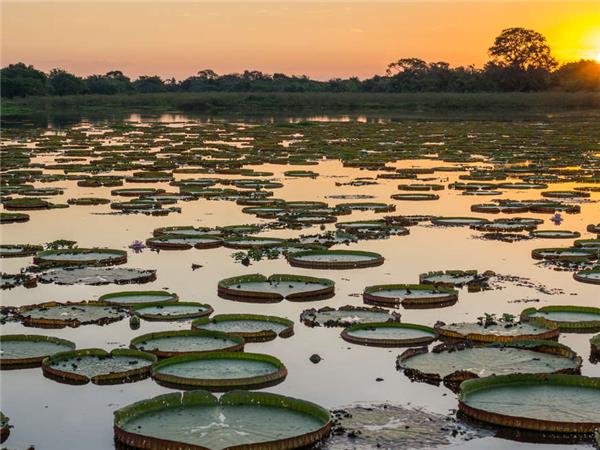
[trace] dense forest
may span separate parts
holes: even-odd
[[[132,80],[119,70],[112,70],[105,74],[79,77],[63,69],[53,69],[48,74],[24,63],[11,64],[1,69],[1,96],[8,98],[31,96],[57,96],[87,94],[101,94],[105,95],[135,93],[186,92],[527,92],[553,90],[566,91],[600,91],[600,63],[592,60],[582,60],[559,65],[554,58],[544,36],[533,30],[521,28],[510,28],[502,31],[488,51],[489,61],[481,68],[470,66],[451,67],[447,62],[427,62],[418,58],[403,58],[389,64],[385,74],[362,80],[356,77],[318,81],[305,76],[291,76],[280,73],[268,74],[254,70],[247,70],[241,73],[219,75],[209,68],[183,80],[163,79],[156,75],[145,75]]]

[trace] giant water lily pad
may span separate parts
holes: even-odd
[[[168,357],[189,354],[213,352],[214,351],[242,351],[244,346],[244,341],[242,338],[215,331],[181,330],[183,331],[168,331],[145,334],[132,339],[130,343],[130,347],[137,350],[150,352],[155,354],[160,357]]]
[[[488,222],[488,220],[483,218],[471,217],[439,217],[431,219],[431,223],[435,225],[442,226],[467,226],[483,224]]]
[[[26,326],[45,328],[54,328],[75,327],[91,324],[103,325],[121,320],[128,315],[127,311],[103,302],[85,302],[68,303],[49,302],[33,305],[22,306],[17,310],[16,314]]]
[[[459,407],[460,411],[473,418],[496,425],[541,432],[574,433],[591,433],[600,426],[600,379],[575,375],[551,374],[513,374],[464,381],[460,386]]]
[[[293,301],[313,300],[329,298],[334,295],[335,283],[328,279],[286,274],[276,274],[269,277],[258,274],[253,274],[221,280],[218,285],[218,293],[220,297],[236,300],[267,302],[276,302],[285,299]]]
[[[172,226],[168,227],[164,227],[153,230],[153,235],[156,237],[168,235],[168,236],[191,237],[202,237],[208,235],[214,236],[219,234],[218,231],[212,228],[204,227],[182,226]]]
[[[281,317],[250,314],[223,314],[208,318],[201,318],[192,322],[192,329],[211,331],[217,331],[242,338],[248,342],[255,342],[268,341],[274,339],[278,336],[284,338],[290,337],[294,333],[292,321]]]
[[[341,334],[342,338],[349,342],[361,345],[384,347],[395,347],[427,345],[437,339],[438,333],[432,328],[421,325],[395,322],[382,322],[378,323],[365,323],[353,325],[343,330]]]
[[[75,267],[71,268],[56,268],[48,270],[38,275],[38,281],[45,283],[53,283],[61,285],[71,285],[75,284],[94,285],[117,284],[147,283],[156,280],[156,270],[148,269],[129,268],[97,267]]]
[[[75,349],[75,344],[70,341],[49,336],[37,335],[4,335],[0,336],[0,368],[7,369],[39,366],[44,358],[53,354]]]
[[[394,194],[390,197],[395,200],[406,201],[428,201],[437,200],[440,198],[438,194],[422,193],[404,193],[400,194]]]
[[[220,450],[240,448],[255,449],[268,448],[285,450],[309,446],[326,437],[331,427],[329,412],[317,405],[301,400],[275,394],[240,391],[234,391],[224,394],[218,399],[206,391],[192,391],[183,393],[173,393],[138,402],[115,411],[114,431],[117,442],[136,448],[150,448],[160,449],[175,448],[201,450]]]
[[[241,236],[243,237],[238,237],[226,239],[223,242],[224,246],[229,248],[240,249],[263,248],[269,248],[281,246],[285,244],[287,240],[278,238],[264,237],[259,237]]]
[[[377,253],[372,252],[345,250],[313,250],[294,253],[293,255],[288,255],[287,259],[289,264],[293,266],[298,267],[321,269],[347,269],[371,267],[382,265],[384,261],[383,256]]]
[[[85,384],[90,381],[96,384],[116,384],[136,381],[150,376],[152,366],[157,360],[156,356],[150,353],[126,349],[115,349],[110,352],[100,349],[83,349],[81,350],[69,351],[55,354],[48,357],[42,362],[42,368],[44,375],[57,381],[72,384]]]
[[[576,247],[568,247],[564,248],[540,248],[532,250],[531,256],[535,259],[549,261],[569,261],[578,262],[598,259],[598,255],[589,249],[587,249]]]
[[[574,279],[580,282],[588,283],[593,284],[600,284],[600,266],[590,269],[585,269],[577,272],[573,274]]]
[[[439,332],[441,337],[452,339],[464,339],[476,342],[508,342],[524,340],[533,340],[556,339],[560,332],[557,327],[547,328],[549,327],[539,326],[526,322],[484,324],[477,322],[471,323],[467,322],[447,324],[439,323],[435,325],[435,329]]]
[[[531,236],[536,238],[553,239],[574,239],[580,237],[580,233],[575,231],[565,230],[535,230],[530,232]]]
[[[18,213],[0,212],[0,224],[19,223],[28,222],[30,219],[30,215],[23,213]]]
[[[460,382],[468,379],[496,375],[504,375],[514,373],[578,373],[583,360],[575,354],[570,348],[553,341],[518,341],[513,343],[503,344],[493,344],[482,347],[474,347],[470,345],[451,345],[441,344],[430,352],[425,348],[407,350],[397,358],[396,368],[403,371],[411,380],[423,380],[437,385],[442,381],[454,390]]]
[[[165,291],[124,291],[105,294],[99,297],[99,301],[122,306],[146,305],[158,305],[175,301],[179,298],[176,294]]]
[[[67,266],[88,266],[86,265],[99,266],[117,265],[127,262],[127,252],[122,250],[93,248],[88,249],[79,248],[75,249],[49,250],[37,254],[34,258],[34,263],[40,265]]]
[[[207,354],[178,356],[164,360],[155,365],[152,370],[152,376],[158,383],[178,389],[207,389],[213,391],[225,391],[235,389],[256,389],[275,385],[283,381],[287,375],[287,370],[281,361],[271,355],[239,352],[214,352]]]
[[[325,307],[318,309],[311,308],[302,312],[299,319],[306,325],[310,327],[324,326],[327,327],[347,327],[359,323],[386,322],[400,322],[400,315],[395,312],[390,313],[389,310],[376,307],[359,307],[350,305],[346,305],[337,309],[329,307]]]
[[[538,309],[534,308],[525,309],[521,314],[521,320],[528,321],[536,325],[552,328],[557,327],[564,332],[591,332],[600,331],[600,308],[595,307],[575,306],[566,306],[554,305],[543,307]]]
[[[171,301],[157,304],[143,304],[132,307],[132,313],[146,320],[153,321],[164,321],[188,319],[208,316],[213,313],[213,308],[209,305],[196,302],[188,302]]]
[[[0,247],[0,258],[22,257],[31,256],[43,250],[43,246],[24,244],[21,245],[17,244],[2,244]]]
[[[160,236],[151,238],[146,240],[146,245],[151,248],[170,250],[184,250],[193,248],[200,249],[219,248],[223,243],[221,236],[203,235],[199,236],[177,235],[162,235]]]
[[[388,285],[378,285],[366,287],[363,293],[363,299],[365,303],[374,304],[390,307],[396,307],[400,305],[406,308],[432,308],[449,306],[455,303],[458,299],[458,291],[448,287],[422,284],[392,284]]]

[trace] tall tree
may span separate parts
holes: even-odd
[[[517,27],[505,29],[496,38],[493,45],[489,48],[488,52],[491,58],[491,63],[500,67],[508,67],[524,71],[531,69],[542,69],[550,71],[557,66],[557,62],[551,55],[551,51],[544,36],[534,30]]]

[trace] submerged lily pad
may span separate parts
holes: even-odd
[[[385,322],[381,323],[365,323],[353,325],[343,330],[340,336],[345,340],[352,343],[363,345],[382,347],[392,347],[415,346],[427,345],[437,339],[438,335],[437,331],[431,328],[422,325],[394,322]]]
[[[345,250],[315,250],[294,253],[293,255],[288,255],[287,259],[289,264],[293,266],[298,267],[321,269],[347,269],[371,267],[378,266],[384,263],[384,259],[382,255],[372,252]]]
[[[600,331],[600,308],[595,307],[575,306],[562,306],[555,305],[543,307],[538,309],[534,308],[525,309],[521,314],[521,320],[529,322],[533,324],[549,328],[553,328],[557,327],[563,332],[591,332]]]
[[[363,307],[347,305],[337,309],[329,307],[324,307],[317,310],[313,308],[303,311],[300,316],[300,320],[306,325],[310,327],[324,326],[327,327],[347,327],[359,323],[386,322],[400,322],[400,314],[393,312],[391,313],[386,309],[375,307]]]
[[[518,341],[513,343],[501,344],[493,344],[482,347],[474,347],[470,345],[451,345],[441,344],[430,352],[425,348],[407,350],[397,358],[396,366],[398,370],[402,370],[412,380],[421,380],[437,385],[442,381],[453,390],[457,388],[459,383],[467,379],[490,376],[517,373],[579,373],[582,361],[570,348],[553,341]]]
[[[75,284],[94,285],[144,283],[150,282],[156,280],[156,270],[131,268],[95,267],[73,267],[71,268],[57,268],[48,270],[38,275],[38,281],[45,283],[53,283],[61,285],[71,285]]]
[[[49,250],[38,253],[34,258],[34,264],[42,265],[63,266],[106,266],[123,264],[127,262],[127,252],[122,250],[94,248],[87,249],[81,248],[72,249]]]
[[[328,298],[334,295],[335,283],[328,279],[286,274],[276,274],[269,277],[259,274],[253,274],[221,280],[218,285],[218,295],[223,298],[235,300],[266,302],[276,302],[286,299],[292,301],[316,300]]]
[[[85,384],[91,382],[97,384],[115,384],[131,382],[143,379],[150,375],[152,366],[157,360],[156,355],[139,351],[126,349],[115,349],[110,352],[100,349],[83,349],[54,354],[43,360],[42,369],[45,376],[60,382],[71,384]]]
[[[75,327],[91,324],[104,325],[121,320],[129,314],[121,308],[115,307],[103,302],[84,302],[68,303],[49,302],[33,305],[21,306],[16,313],[25,326],[45,328],[54,328]]]
[[[225,333],[214,331],[183,330],[179,331],[168,331],[151,333],[139,336],[131,340],[130,347],[137,350],[151,352],[162,358],[167,357],[189,354],[204,353],[216,351],[242,351],[244,347],[244,340],[239,337],[229,335]]]
[[[6,369],[32,367],[36,367],[41,365],[43,359],[53,354],[75,349],[75,344],[70,341],[49,336],[37,335],[28,335],[21,334],[17,335],[0,335],[0,369]]]
[[[222,314],[209,318],[200,318],[192,322],[192,329],[210,331],[216,331],[243,338],[247,342],[260,342],[272,340],[278,337],[286,338],[294,335],[293,325],[293,321],[281,317],[250,314]]]
[[[234,391],[224,394],[218,399],[206,391],[191,391],[183,393],[173,393],[138,402],[115,411],[114,431],[116,441],[126,445],[139,448],[142,442],[155,448],[187,448],[221,450],[239,448],[275,448],[283,450],[309,446],[328,436],[331,426],[329,412],[317,405],[306,401],[269,393]],[[203,433],[194,432],[200,426]]]
[[[390,307],[397,307],[401,305],[406,308],[433,308],[449,306],[455,303],[458,299],[458,291],[448,287],[422,284],[392,284],[388,285],[378,285],[366,287],[363,293],[363,301],[368,304],[375,304]]]
[[[166,321],[188,319],[208,316],[212,314],[213,310],[211,305],[194,302],[189,302],[169,301],[164,303],[154,304],[148,304],[146,303],[132,307],[132,313],[146,320],[153,321]]]
[[[540,432],[571,433],[591,433],[600,426],[600,379],[575,375],[551,374],[513,374],[464,381],[460,387],[459,408],[462,413],[481,421],[497,425]]]
[[[332,435],[322,445],[323,450],[363,450],[379,448],[384,449],[423,449],[442,448],[489,434],[479,429],[469,428],[454,417],[429,412],[420,407],[391,404],[372,404],[368,403],[332,410],[334,420]]]
[[[213,352],[208,354],[179,356],[166,359],[156,364],[152,370],[152,376],[159,384],[178,389],[207,389],[213,391],[226,391],[234,389],[257,389],[278,384],[284,380],[287,375],[287,370],[281,361],[273,356],[262,354],[238,352]]]

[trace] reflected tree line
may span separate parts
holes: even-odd
[[[220,75],[209,69],[203,70],[183,80],[163,79],[156,75],[141,76],[133,80],[117,69],[104,74],[79,77],[62,69],[53,69],[47,74],[23,63],[12,64],[1,69],[1,96],[9,98],[27,96],[97,94],[107,95],[137,93],[184,92],[516,92],[555,90],[567,91],[600,90],[600,63],[592,60],[582,60],[559,65],[553,57],[545,37],[536,31],[522,28],[510,28],[502,31],[488,51],[489,61],[481,68],[470,66],[451,67],[447,62],[427,62],[418,58],[403,58],[389,64],[385,74],[362,80],[357,77],[331,79],[327,81],[313,80],[306,76],[290,76],[282,73],[268,74],[254,70],[247,70],[242,73]]]

